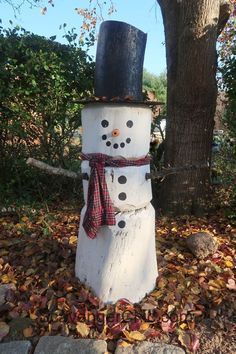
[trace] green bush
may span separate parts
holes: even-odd
[[[74,144],[74,133],[81,123],[80,117],[81,111],[81,105],[74,102],[92,93],[94,64],[89,61],[86,52],[74,45],[65,45],[55,42],[55,37],[48,39],[35,35],[17,27],[12,29],[0,28],[0,152],[0,180],[2,196],[29,194],[38,194],[36,186],[40,185],[44,194],[51,194],[63,186],[61,178],[49,177],[27,166],[25,162],[28,157],[36,158],[53,165],[70,168],[72,164],[75,169],[79,167],[78,156],[80,149],[79,144]],[[68,187],[72,184],[67,181],[63,185]]]

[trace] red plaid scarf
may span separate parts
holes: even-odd
[[[91,172],[89,182],[87,204],[87,210],[86,210],[83,222],[83,226],[88,236],[93,239],[95,238],[99,227],[106,225],[116,225],[115,214],[115,210],[109,194],[105,178],[105,167],[116,167],[139,166],[146,165],[150,163],[150,158],[148,157],[141,158],[137,160],[128,160],[124,158],[116,159],[113,157],[103,154],[97,153],[93,153],[87,154],[81,153],[81,159],[89,161],[89,164],[91,168]]]

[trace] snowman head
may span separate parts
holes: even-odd
[[[149,151],[151,116],[151,111],[148,107],[135,105],[129,105],[95,104],[86,107],[82,113],[83,135],[83,153],[103,153],[111,156],[136,157],[145,156]]]
[[[115,150],[120,149],[125,149],[126,145],[131,143],[132,141],[131,135],[132,136],[133,136],[131,128],[132,128],[134,124],[132,120],[128,120],[123,128],[120,123],[119,125],[117,121],[117,126],[119,126],[119,128],[112,129],[112,132],[109,128],[109,121],[105,119],[104,118],[101,122],[101,126],[106,129],[106,134],[102,134],[102,139],[105,143],[107,147],[115,149]],[[127,130],[126,127],[130,128],[130,130]]]

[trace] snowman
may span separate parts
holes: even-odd
[[[82,112],[83,142],[81,172],[88,177],[83,183],[84,198],[85,204],[82,210],[76,258],[76,276],[93,290],[98,297],[105,303],[114,303],[121,298],[125,298],[132,302],[138,302],[155,287],[156,278],[158,274],[156,261],[155,238],[155,212],[150,202],[152,198],[151,183],[146,177],[150,172],[150,161],[148,157],[152,114],[151,109],[142,102],[142,66],[146,39],[146,35],[134,27],[124,23],[115,21],[106,21],[101,26],[99,36],[96,62],[95,83],[95,93],[99,96],[106,96],[106,102],[100,101],[86,104]],[[124,64],[123,73],[120,77],[114,69],[118,62]],[[135,98],[128,102],[123,98],[127,95]],[[113,101],[109,98],[118,96],[123,100]],[[128,55],[126,44],[132,49],[132,53]],[[132,74],[127,69],[132,66]],[[111,60],[111,47],[113,55]],[[139,54],[139,60],[135,57]]]

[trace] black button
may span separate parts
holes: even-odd
[[[125,147],[125,143],[122,142],[120,145],[121,148],[124,148]]]
[[[121,228],[124,228],[126,225],[125,221],[122,220],[118,222],[118,226]]]
[[[116,149],[119,147],[117,143],[112,146]]]
[[[104,127],[105,128],[109,126],[109,122],[106,120],[102,120],[101,124],[103,128]]]
[[[133,126],[133,122],[134,121],[130,120],[129,121],[128,120],[126,124],[127,126],[127,127],[131,128]]]
[[[127,178],[125,176],[121,176],[118,178],[118,182],[121,184],[125,184],[127,182]]]
[[[130,138],[127,138],[126,141],[128,144],[132,141],[131,140]]]
[[[118,197],[119,199],[123,201],[124,199],[125,201],[127,197],[126,193],[123,192],[119,194]]]
[[[107,139],[107,135],[102,135],[102,140],[106,140]]]
[[[111,142],[109,141],[107,142],[106,143],[107,146],[111,146]]]

